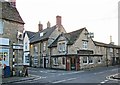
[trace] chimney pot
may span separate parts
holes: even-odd
[[[48,20],[47,24],[47,28],[50,28],[50,22]]]

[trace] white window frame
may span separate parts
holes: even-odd
[[[86,55],[85,57],[83,57],[83,64],[87,64],[88,64],[88,58]],[[86,62],[87,61],[86,63],[84,63],[84,58],[86,58],[87,58]]]
[[[58,45],[58,51],[64,53],[66,50],[66,43],[64,42],[59,42]]]
[[[38,47],[36,45],[34,48],[35,53],[36,52],[38,52]]]
[[[94,57],[89,56],[88,60],[89,64],[93,64],[94,62]],[[91,59],[92,62],[90,62]]]
[[[110,52],[113,52],[113,48],[110,48]]]
[[[42,31],[40,34],[40,36],[41,38],[44,34]]]
[[[65,52],[66,50],[65,46],[66,47],[65,42],[64,41],[62,44],[62,52]]]
[[[88,49],[88,41],[83,41],[83,47],[81,48],[85,49]]]
[[[53,65],[58,65],[58,58],[56,57],[57,58],[53,58]]]
[[[43,49],[45,52],[46,48],[46,42],[44,42],[43,45]]]

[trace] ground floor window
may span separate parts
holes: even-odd
[[[93,59],[93,57],[89,57],[88,60],[89,60],[89,64],[93,64],[94,57]]]
[[[58,65],[58,58],[53,58],[53,65]]]
[[[94,57],[89,56],[88,58],[88,56],[84,56],[83,59],[83,64],[93,64],[94,60]]]
[[[38,56],[34,56],[34,64],[37,65],[38,63]]]
[[[102,57],[98,57],[98,63],[101,63],[102,59]]]
[[[88,62],[88,57],[83,57],[83,64],[87,64]]]
[[[25,63],[29,63],[29,56],[25,56]]]

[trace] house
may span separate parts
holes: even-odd
[[[111,42],[108,44],[100,42],[94,41],[96,49],[96,52],[103,55],[104,57],[103,61],[104,59],[104,65],[108,66],[111,65],[116,65],[120,64],[120,56],[119,58],[120,54],[120,46],[115,45],[113,44],[115,43]]]
[[[13,3],[11,0],[7,1],[9,2],[2,0],[4,1],[0,1],[0,63],[1,61],[3,65],[2,65],[4,69],[4,66],[9,67],[10,67],[10,68],[12,75],[17,75],[18,71],[21,71],[22,69],[22,58],[23,48],[22,33],[24,29],[24,24],[25,24],[20,15],[16,7],[16,3],[15,0],[14,1]]]
[[[90,34],[87,30],[86,28],[84,28],[68,33],[63,33],[57,37],[55,41],[49,46],[51,54],[50,57],[51,55],[51,68],[57,69],[72,70],[77,70],[91,68],[98,66],[105,66],[106,64],[106,49],[112,48],[112,49],[116,50],[120,49],[120,47],[114,45],[102,44],[102,45],[98,42],[93,41],[92,36],[90,36]],[[110,55],[109,52],[107,52],[107,57],[108,59],[108,55]],[[116,60],[118,57],[118,55],[116,55]],[[112,53],[115,54],[117,53]],[[109,56],[109,58],[110,57],[112,56]],[[108,64],[110,65],[109,62]],[[100,45],[100,49],[99,47]],[[118,62],[117,60],[116,62]]]
[[[30,64],[31,61],[30,56],[30,38],[32,38],[32,37],[35,33],[36,32],[26,31],[24,32],[23,41],[23,53],[24,51],[23,60],[23,65],[26,65],[31,66],[31,62]]]
[[[38,27],[39,25],[39,31],[33,35],[33,36],[30,40],[30,54],[32,61],[32,66],[37,67],[50,68],[51,64],[50,66],[51,59],[50,61],[50,49],[49,51],[48,46],[60,35],[58,34],[64,33],[66,32],[63,26],[62,25],[62,21],[61,16],[56,16],[56,25],[55,25],[51,27],[50,22],[47,23],[47,28],[43,29],[42,27],[44,27],[39,23]]]

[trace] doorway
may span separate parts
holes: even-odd
[[[76,61],[74,57],[71,57],[71,61],[70,59],[71,63],[71,70],[75,70],[76,68]]]

